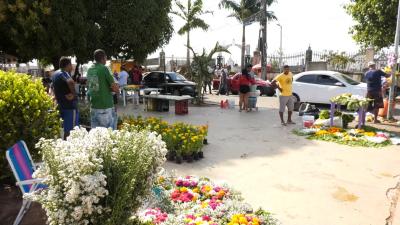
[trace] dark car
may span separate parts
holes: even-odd
[[[161,93],[165,94],[182,95],[189,95],[195,97],[197,92],[196,91],[196,83],[189,81],[182,75],[178,73],[174,72],[165,72],[156,71],[145,74],[142,82],[143,86],[147,88],[161,88]]]

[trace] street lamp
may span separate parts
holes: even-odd
[[[282,25],[279,23],[276,25],[280,27],[280,51],[279,49],[280,53],[280,57],[279,62],[280,69],[282,69],[283,64],[282,66],[283,61],[282,63],[283,57],[282,42]]]

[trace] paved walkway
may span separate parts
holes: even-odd
[[[216,107],[190,107],[190,116],[176,116],[172,113],[145,113],[141,110],[133,110],[132,104],[118,112],[120,113],[149,115],[160,116],[169,121],[182,121],[194,124],[209,124],[209,145],[204,148],[205,159],[191,164],[177,165],[173,163],[166,163],[166,169],[175,170],[178,175],[192,174],[226,181],[232,186],[242,192],[247,201],[255,207],[262,207],[273,212],[283,225],[373,225],[384,224],[388,213],[389,204],[385,196],[386,190],[396,184],[397,180],[394,176],[400,173],[400,146],[392,146],[380,149],[349,147],[332,143],[306,140],[291,133],[292,128],[300,125],[299,119],[296,115],[293,119],[299,123],[295,126],[281,127],[277,113],[277,98],[260,98],[260,108],[259,112],[241,113],[236,110],[223,110]],[[208,99],[218,103],[219,97],[211,96]],[[394,223],[400,225],[400,211]]]

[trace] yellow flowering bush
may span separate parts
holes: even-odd
[[[190,156],[194,153],[200,152],[203,146],[208,133],[208,125],[201,126],[197,126],[184,123],[180,122],[174,124],[170,124],[162,119],[153,117],[144,118],[140,116],[136,117],[126,117],[122,119],[122,122],[118,128],[123,129],[128,125],[133,125],[141,129],[147,128],[151,130],[156,132],[161,135],[164,142],[166,143],[169,153],[173,154],[177,156]]]
[[[8,72],[0,71],[0,146],[0,150],[5,150],[20,140],[24,140],[32,155],[35,159],[39,159],[40,157],[35,145],[41,138],[52,138],[56,137],[60,134],[61,122],[58,111],[55,106],[51,98],[46,92],[41,80],[33,78],[29,75],[12,72]],[[1,151],[0,158],[0,179],[7,177],[11,174],[11,170],[7,169],[8,164],[5,158],[5,153]]]

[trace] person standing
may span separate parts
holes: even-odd
[[[94,52],[94,56],[95,64],[90,67],[87,73],[89,94],[89,97],[91,105],[91,128],[100,127],[113,128],[114,122],[115,112],[113,100],[112,92],[119,93],[119,88],[118,83],[114,82],[114,78],[111,73],[109,69],[105,66],[107,59],[107,57],[104,50],[99,49]]]
[[[245,111],[249,112],[248,103],[248,101],[250,93],[250,85],[254,84],[255,83],[250,74],[252,66],[253,65],[249,64],[242,70],[242,74],[240,75],[239,82],[239,112],[243,111],[241,110],[247,110]]]
[[[293,75],[290,71],[289,65],[285,65],[283,68],[283,73],[278,75],[278,76],[273,79],[272,84],[274,86],[278,84],[277,88],[278,88],[280,92],[279,101],[280,104],[279,109],[279,114],[281,121],[281,123],[284,127],[288,124],[295,124],[292,120],[291,116],[294,108],[294,101],[292,93],[292,89]],[[284,115],[285,110],[286,106],[288,109],[288,116],[287,123],[285,122],[283,117]]]
[[[122,88],[128,84],[128,79],[129,75],[125,68],[125,65],[122,65],[120,69],[121,71],[118,75],[118,82],[120,87]]]
[[[382,78],[385,77],[387,78],[391,75],[387,74],[381,70],[377,70],[376,68],[376,64],[372,61],[368,63],[369,68],[369,72],[368,70],[365,75],[365,79],[367,84],[367,93],[366,97],[373,100],[374,101],[370,103],[369,108],[373,113],[374,115],[374,123],[380,123],[378,119],[378,115],[379,109],[384,107],[382,92]]]
[[[79,117],[77,105],[77,96],[75,90],[75,83],[72,78],[70,74],[73,68],[72,69],[71,59],[66,57],[60,57],[59,64],[60,70],[56,71],[53,76],[52,85],[52,90],[55,96],[58,105],[58,109],[61,117],[63,121],[64,139],[65,139],[69,136],[70,132],[74,127],[79,125]]]
[[[221,73],[219,89],[218,91],[218,95],[221,94],[226,94],[227,96],[229,95],[228,82],[228,75],[226,70],[224,68]]]

